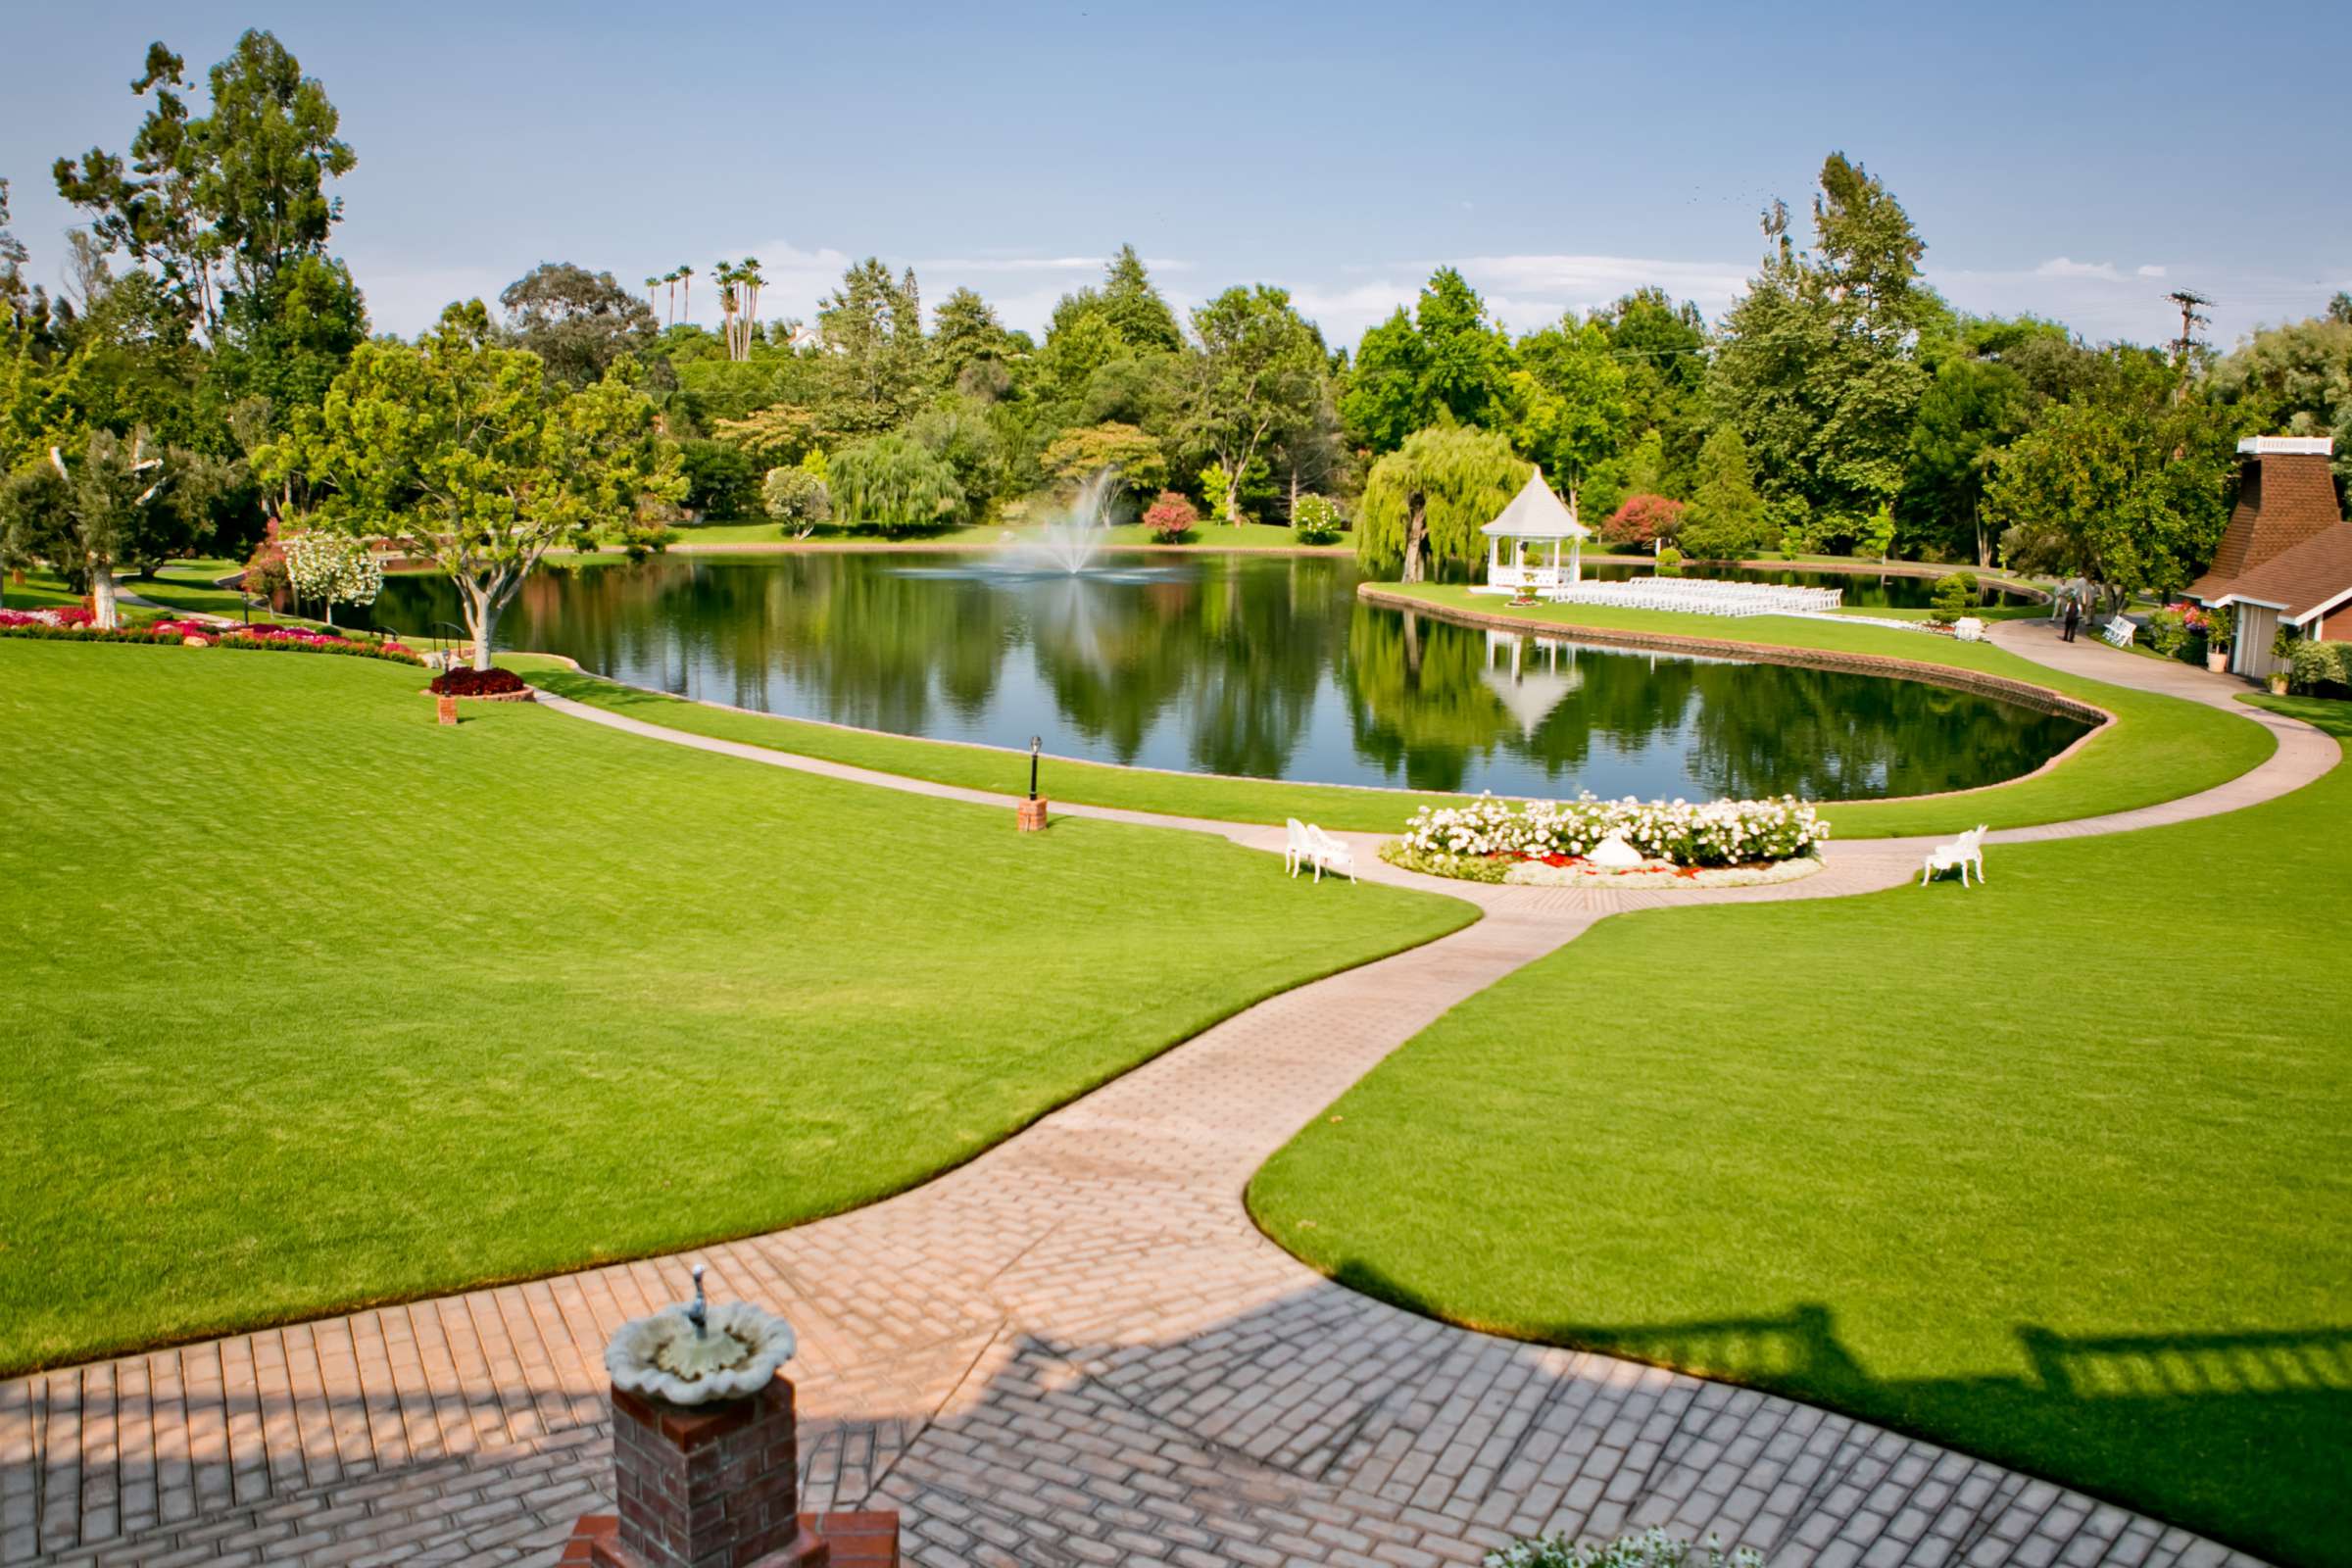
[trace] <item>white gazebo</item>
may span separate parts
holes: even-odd
[[[1502,513],[1480,531],[1491,541],[1486,585],[1480,592],[1533,594],[1568,587],[1581,580],[1581,543],[1592,534],[1578,519],[1572,505],[1563,504],[1547,485],[1540,466]],[[1541,558],[1544,545],[1549,544],[1548,564]],[[1529,544],[1537,546],[1537,560],[1530,562]],[[1504,541],[1510,541],[1510,559],[1503,559]],[[1560,560],[1563,542],[1568,546],[1568,562]]]

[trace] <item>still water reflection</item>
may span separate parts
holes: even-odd
[[[1124,556],[1082,577],[1021,572],[989,556],[810,553],[740,559],[670,557],[643,564],[596,564],[536,578],[501,626],[501,645],[556,651],[626,682],[760,710],[942,739],[1023,747],[1034,733],[1049,754],[1165,768],[1314,781],[1536,795],[1756,796],[1788,792],[1825,801],[1921,793],[1991,783],[2033,769],[2081,733],[2075,722],[1941,687],[1822,670],[1629,653],[1465,627],[1359,604],[1353,564],[1330,558]],[[404,630],[458,617],[446,582],[401,577],[386,584],[378,620]]]

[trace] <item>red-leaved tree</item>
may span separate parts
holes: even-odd
[[[1681,530],[1686,504],[1655,494],[1638,493],[1630,496],[1603,523],[1600,531],[1603,539],[1613,545],[1650,546],[1655,541],[1671,539]]]
[[[1148,529],[1162,543],[1178,543],[1196,528],[1200,520],[1199,512],[1181,492],[1162,491],[1152,506],[1144,513],[1142,520]]]

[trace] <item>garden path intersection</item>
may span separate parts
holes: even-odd
[[[2251,1560],[2059,1487],[1786,1399],[1599,1355],[1493,1339],[1407,1314],[1318,1276],[1259,1236],[1242,1205],[1243,1188],[1266,1157],[1385,1056],[1454,1004],[1621,910],[1680,904],[1831,897],[1888,888],[1917,876],[1924,840],[1833,843],[1818,876],[1763,888],[1618,892],[1443,884],[1384,865],[1358,838],[1362,874],[1470,899],[1485,917],[1446,938],[1267,1000],[1056,1112],[968,1164],[890,1200],[833,1218],[697,1251],[156,1351],[0,1383],[0,1563],[546,1563],[577,1514],[610,1504],[601,1348],[616,1324],[682,1294],[689,1262],[707,1262],[715,1294],[757,1298],[795,1324],[806,1506],[900,1508],[915,1564],[1428,1564],[1472,1561],[1512,1535],[1555,1530],[1597,1536],[1646,1524],[1756,1545],[1775,1562],[2166,1564]],[[2293,720],[2239,708],[2278,735],[2278,752],[2240,779],[2161,807],[1990,835],[1996,845],[2153,826],[2240,808],[2295,790],[2336,763],[2335,744]],[[2111,682],[2230,707],[2236,684],[2012,621],[1993,635],[2027,658]],[[658,728],[559,700],[557,710],[662,740],[935,796],[1010,801]],[[1069,807],[1063,811],[1204,830],[1278,852],[1282,830]]]

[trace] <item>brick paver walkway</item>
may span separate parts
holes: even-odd
[[[899,1507],[921,1565],[1467,1563],[1513,1534],[1561,1529],[1598,1535],[1647,1523],[1756,1544],[1778,1562],[2168,1564],[2249,1561],[2083,1495],[1796,1402],[1596,1355],[1503,1342],[1415,1317],[1319,1278],[1257,1235],[1242,1208],[1243,1186],[1268,1153],[1386,1054],[1451,1005],[1619,909],[1699,899],[1741,902],[1831,896],[1888,886],[1916,874],[1916,843],[1836,845],[1826,872],[1787,887],[1707,893],[1604,894],[1439,884],[1483,905],[1484,919],[1441,941],[1267,1001],[1056,1113],[969,1165],[898,1198],[844,1216],[694,1253],[335,1318],[0,1383],[0,1561],[11,1563],[545,1563],[577,1513],[609,1504],[601,1348],[615,1324],[684,1293],[688,1261],[708,1262],[715,1292],[760,1298],[796,1323],[808,1505]],[[2179,820],[2285,792],[2334,763],[2332,741],[2282,723],[2280,754],[2241,781],[2151,811],[2001,836],[2038,839]],[[2173,678],[2169,667],[2113,654],[2094,672],[2135,686]],[[1280,834],[1199,822],[1248,843],[1278,843]],[[2079,659],[2003,630],[2030,658]],[[760,762],[857,772],[740,748]],[[2222,682],[2186,694],[2227,702]],[[1366,855],[1368,874],[1403,879]]]

